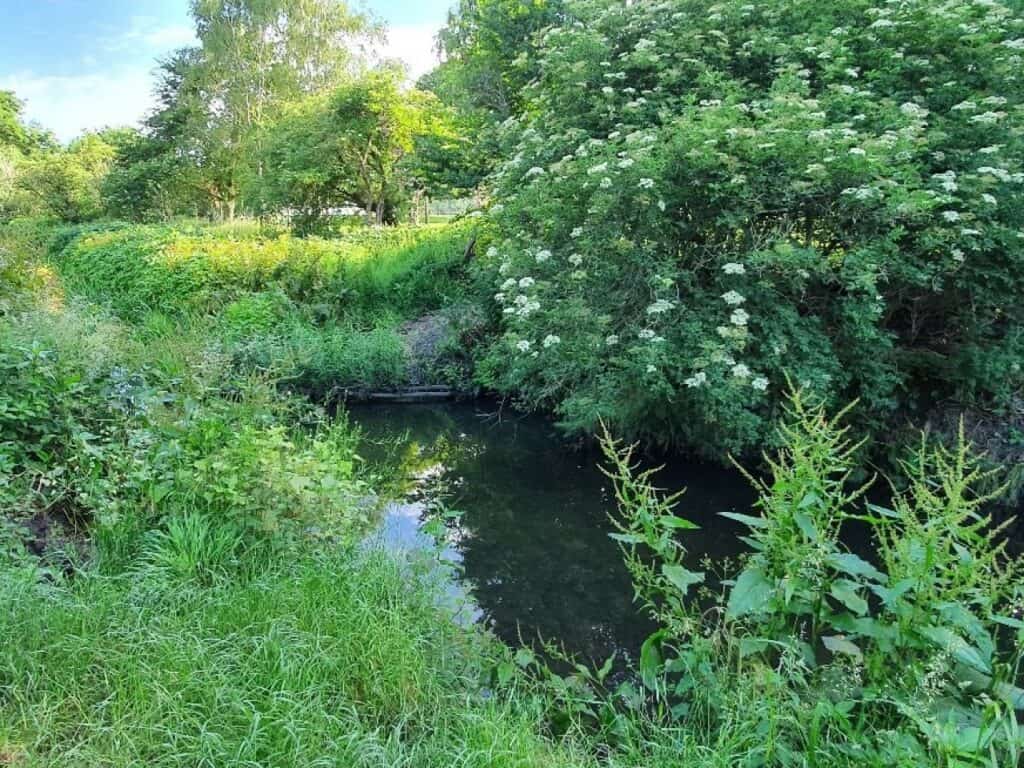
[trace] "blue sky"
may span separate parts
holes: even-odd
[[[111,125],[135,124],[151,106],[152,73],[156,59],[194,40],[186,0],[0,0],[0,90],[14,90],[27,104],[27,117],[54,131],[65,142],[84,130]],[[453,0],[364,0],[352,4],[386,21],[391,31],[384,54],[405,59],[415,75],[421,74],[433,65],[432,41]]]

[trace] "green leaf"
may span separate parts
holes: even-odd
[[[534,663],[535,659],[534,653],[530,650],[526,648],[520,648],[515,652],[514,660],[516,665],[524,669]]]
[[[752,528],[767,528],[769,525],[769,521],[761,517],[757,517],[739,513],[731,512],[719,512],[720,516],[739,522]]]
[[[641,649],[639,669],[643,683],[650,690],[657,690],[657,681],[660,675],[663,660],[660,650],[661,642],[665,634],[662,629],[647,638],[642,645]]]
[[[956,660],[970,667],[987,675],[992,674],[991,666],[989,662],[976,647],[971,645],[956,633],[949,629],[944,627],[927,626],[920,629],[921,635],[930,640],[938,646],[952,654]]]
[[[842,654],[850,656],[860,660],[863,658],[863,654],[857,645],[843,637],[844,636],[823,636],[822,641],[825,647],[834,654]]]
[[[678,565],[663,564],[662,568],[662,572],[667,579],[685,596],[688,592],[690,587],[696,584],[704,583],[705,578],[705,573],[701,572],[694,572]]]
[[[821,503],[821,499],[815,492],[811,491],[806,494],[801,500],[798,505],[798,509],[805,509],[813,505]]]
[[[838,580],[831,585],[830,593],[833,597],[855,613],[862,616],[868,612],[868,604],[866,600],[858,594],[859,584],[845,580]]]
[[[818,542],[820,539],[820,535],[813,521],[804,513],[798,511],[794,513],[794,518],[798,526],[804,535],[812,542]]]
[[[739,649],[740,657],[743,658],[760,653],[772,646],[771,642],[761,638],[745,637],[740,640]]]
[[[880,585],[867,585],[871,590],[882,599],[883,603],[890,609],[894,607],[897,600],[901,597],[913,587],[915,582],[911,579],[903,579],[891,588],[884,587]]]
[[[665,515],[659,518],[660,524],[665,527],[674,529],[691,530],[700,530],[698,525],[684,518],[672,515]]]
[[[880,582],[885,580],[885,575],[875,567],[854,553],[834,553],[828,557],[828,562],[836,569],[849,575],[866,577]]]
[[[497,668],[497,677],[499,685],[503,686],[510,682],[514,675],[515,671],[515,666],[508,662],[501,662]]]
[[[757,568],[749,568],[742,573],[733,586],[730,593],[727,609],[727,616],[734,619],[753,613],[762,611],[766,606],[774,591],[774,587]]]

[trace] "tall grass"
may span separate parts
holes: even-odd
[[[250,581],[224,581],[205,589],[193,581],[169,579],[165,570],[145,567],[118,579],[84,572],[71,583],[46,583],[30,569],[0,573],[0,637],[0,754],[17,766],[270,766],[571,766],[584,762],[538,735],[539,705],[526,694],[496,698],[486,689],[488,645],[475,633],[458,628],[439,608],[435,590],[426,582],[410,582],[410,574],[385,553],[371,550],[306,553],[267,569]]]

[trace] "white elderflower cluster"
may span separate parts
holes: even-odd
[[[734,325],[740,327],[746,326],[750,317],[746,311],[741,308],[733,311],[730,318],[730,322]]]
[[[663,299],[659,299],[647,307],[646,311],[648,315],[659,315],[667,312],[674,308],[675,304],[673,302]]]
[[[735,290],[731,290],[721,296],[721,297],[729,306],[738,306],[746,302],[746,298]]]
[[[689,388],[699,388],[707,383],[707,374],[703,371],[701,371],[686,379],[683,383]]]

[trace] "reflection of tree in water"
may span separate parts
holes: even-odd
[[[362,452],[383,478],[394,478],[394,487],[387,490],[392,499],[418,495],[428,506],[439,501],[463,513],[453,537],[475,597],[497,634],[510,643],[542,637],[563,643],[569,650],[600,661],[616,649],[634,657],[651,627],[632,602],[633,590],[616,543],[610,539],[607,515],[614,507],[607,480],[597,470],[597,454],[576,454],[566,449],[549,424],[539,419],[519,418],[498,423],[481,418],[472,404],[437,406],[398,406],[355,409],[352,416],[370,438]],[[683,512],[691,518],[695,507],[707,517],[734,506],[736,494],[748,495],[735,473],[719,473],[680,464],[691,476],[678,484],[698,482],[685,497]],[[708,520],[697,549],[714,554],[723,548],[735,552],[734,533],[716,517]]]

